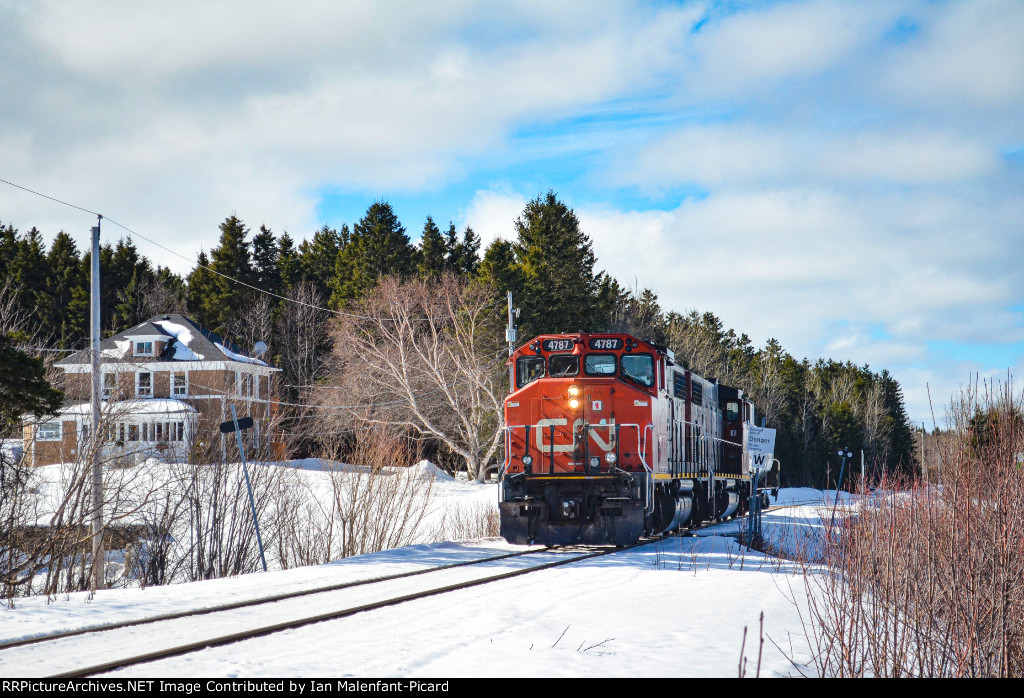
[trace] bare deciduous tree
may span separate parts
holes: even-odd
[[[413,431],[423,437],[437,440],[462,459],[471,478],[483,479],[486,465],[499,449],[503,431],[503,389],[505,374],[502,364],[501,317],[493,291],[446,274],[438,281],[417,280],[404,283],[394,278],[385,279],[352,310],[359,317],[342,317],[334,326],[334,357],[336,365],[331,381],[343,390],[329,393],[334,400],[342,393],[346,400],[368,406],[357,415],[360,420]]]

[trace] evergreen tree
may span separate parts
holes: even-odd
[[[435,278],[441,275],[446,265],[447,247],[440,231],[431,216],[428,215],[423,230],[418,258],[418,271],[420,276],[426,278]]]
[[[524,283],[522,271],[516,261],[513,244],[500,238],[496,238],[486,250],[483,259],[479,265],[477,274],[479,279],[502,294],[512,291],[516,307],[521,307],[521,295]],[[526,339],[525,331],[520,331],[520,337]]]
[[[74,304],[75,290],[81,288],[88,282],[83,277],[81,262],[76,244],[66,232],[60,231],[55,238],[46,257],[50,273],[40,308],[39,317],[44,336],[52,336],[57,344],[62,347],[78,346],[88,336],[88,314],[83,312]]]
[[[8,435],[20,425],[21,417],[25,414],[33,414],[39,417],[55,414],[61,405],[63,396],[61,392],[53,388],[46,379],[43,361],[33,357],[18,349],[9,335],[0,334],[0,437]]]
[[[374,202],[364,216],[353,228],[350,240],[340,249],[336,266],[336,285],[332,301],[337,306],[350,299],[358,298],[376,285],[379,278],[385,275],[408,276],[415,271],[415,249],[391,206],[385,202]]]
[[[253,267],[250,246],[246,239],[249,231],[237,216],[231,214],[220,226],[221,234],[218,247],[211,251],[210,268],[215,274],[211,276],[210,283],[212,291],[204,301],[204,313],[216,331],[225,331],[229,323],[238,318],[249,305],[256,292],[244,285],[256,286],[257,280]]]
[[[599,318],[598,307],[599,278],[594,272],[595,258],[589,238],[582,231],[575,213],[557,198],[552,190],[546,195],[529,202],[515,224],[517,236],[513,249],[525,283],[522,294],[522,323],[526,335],[589,330]]]
[[[335,266],[342,243],[343,237],[347,239],[348,233],[347,226],[343,226],[341,233],[325,224],[321,229],[316,232],[310,241],[304,240],[298,247],[298,261],[300,272],[300,280],[312,283],[320,297],[329,298],[335,285]]]
[[[282,291],[282,295],[296,283],[300,280],[300,272],[298,254],[295,249],[293,240],[288,233],[284,232],[278,240],[277,262],[279,273],[279,286]]]
[[[448,246],[447,267],[454,273],[460,276],[476,275],[480,260],[478,254],[481,242],[471,227],[467,226],[463,233],[462,241],[456,241],[454,225],[451,225],[448,234]]]
[[[187,279],[186,307],[193,318],[200,324],[209,327],[215,319],[207,315],[209,304],[208,300],[216,291],[215,283],[216,275],[209,270],[209,260],[205,252],[201,251],[198,256],[196,266]]]
[[[17,230],[11,225],[4,225],[0,221],[0,279],[10,279],[12,263],[17,253]]]
[[[270,292],[281,295],[281,276],[279,266],[279,259],[280,251],[273,232],[264,225],[252,239],[252,259],[257,287]]]
[[[48,260],[40,231],[34,227],[16,241],[15,252],[8,271],[10,280],[19,291],[21,309],[38,319],[40,311],[45,309],[44,293],[47,281],[50,275]],[[52,328],[48,328],[47,337],[52,333]]]

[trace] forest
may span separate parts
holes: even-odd
[[[443,229],[428,215],[416,244],[387,201],[374,201],[358,221],[335,228],[326,225],[298,243],[289,233],[249,227],[237,214],[225,218],[210,252],[200,252],[191,271],[182,276],[148,258],[129,237],[101,245],[102,331],[109,337],[161,312],[182,312],[250,351],[257,341],[267,342],[269,361],[283,370],[281,401],[297,404],[316,401],[317,388],[343,385],[344,353],[338,349],[346,331],[344,319],[360,309],[380,307],[382,294],[417,293],[424,299],[454,285],[482,302],[473,306],[488,315],[479,324],[494,336],[470,350],[490,355],[502,349],[506,291],[511,291],[520,310],[519,340],[544,332],[582,331],[624,331],[669,347],[690,370],[742,388],[778,436],[776,450],[786,485],[823,486],[838,475],[837,449],[864,450],[871,477],[915,471],[914,438],[898,381],[888,373],[832,357],[794,357],[773,337],[758,348],[744,332],[726,327],[712,309],[664,309],[653,289],[625,285],[602,270],[575,212],[550,191],[527,203],[515,223],[514,239],[497,239],[483,250],[476,231],[450,223]],[[91,252],[78,249],[71,235],[59,230],[48,248],[36,227],[23,232],[0,221],[0,333],[8,343],[50,365],[67,351],[87,345]],[[471,460],[454,445],[426,437],[425,452],[451,468]],[[298,411],[284,428],[299,435],[308,421]],[[53,396],[38,394],[30,407],[54,403]],[[501,363],[487,362],[497,380],[505,380]],[[15,410],[5,416],[3,429],[16,428]],[[47,373],[59,390],[58,372]],[[373,393],[361,397],[372,404]]]

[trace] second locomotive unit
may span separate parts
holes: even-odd
[[[630,545],[642,537],[745,513],[753,489],[745,449],[747,428],[754,423],[754,405],[740,390],[701,377],[677,364],[671,351],[627,334],[579,334],[539,335],[510,356],[511,390],[505,402],[506,438],[499,507],[501,535],[511,543]]]

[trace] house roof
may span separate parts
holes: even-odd
[[[246,356],[238,346],[180,314],[169,313],[155,316],[130,329],[113,336],[101,342],[101,362],[144,359],[148,361],[170,362],[225,361],[270,366],[265,362],[256,358]],[[132,350],[132,337],[166,337],[168,341],[160,355],[153,357],[134,357]],[[57,367],[86,364],[91,361],[88,350],[82,350],[57,363]]]

